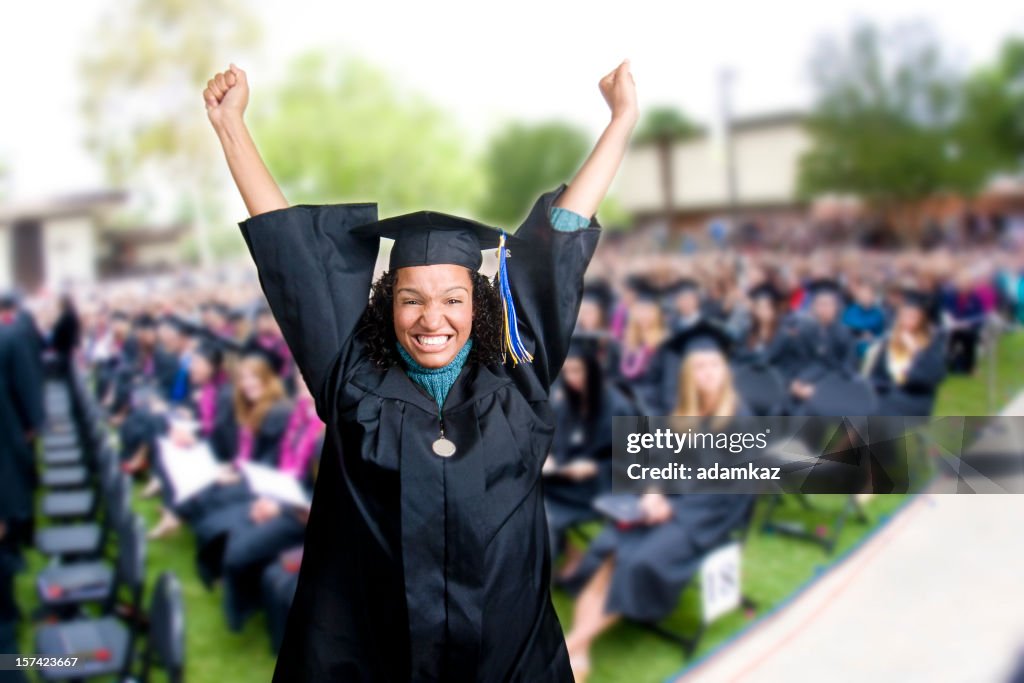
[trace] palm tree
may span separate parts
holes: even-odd
[[[689,139],[700,133],[701,128],[686,115],[677,109],[667,106],[663,106],[647,110],[633,138],[636,145],[653,144],[656,148],[658,157],[664,216],[667,225],[671,225],[675,208],[674,193],[674,168],[672,150],[675,143]]]

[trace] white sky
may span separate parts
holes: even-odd
[[[671,103],[707,122],[717,109],[716,71],[725,64],[737,71],[732,105],[739,116],[801,106],[808,102],[805,65],[815,37],[826,31],[844,35],[853,17],[868,17],[885,24],[913,18],[928,18],[953,55],[969,66],[992,58],[1002,38],[1011,33],[1024,34],[1024,6],[999,0],[949,3],[903,0],[804,2],[672,2],[664,0],[634,0],[630,3],[520,0],[514,3],[486,3],[468,0],[432,0],[428,2],[298,2],[294,0],[262,0],[249,4],[262,19],[267,36],[259,55],[225,57],[248,70],[255,97],[259,83],[273,80],[288,56],[317,45],[339,45],[376,63],[452,112],[477,139],[503,117],[539,118],[562,117],[598,131],[608,115],[596,87],[597,79],[624,57],[631,57],[641,105]],[[4,3],[0,9],[0,81],[2,89],[0,157],[13,165],[12,196],[26,199],[103,187],[99,170],[81,148],[75,104],[79,96],[74,76],[75,58],[85,34],[112,0],[80,0],[58,3]]]

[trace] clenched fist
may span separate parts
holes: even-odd
[[[208,82],[203,94],[209,119],[215,126],[228,117],[236,117],[241,118],[248,103],[249,91],[246,75],[244,71],[231,63],[227,71],[217,73]]]
[[[638,115],[635,82],[630,69],[630,63],[627,59],[600,80],[599,87],[602,95],[611,110],[612,118],[626,120],[634,124]]]

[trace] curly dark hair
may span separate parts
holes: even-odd
[[[396,347],[396,337],[393,321],[393,293],[397,275],[393,270],[382,274],[372,286],[369,303],[361,319],[357,332],[365,342],[371,362],[379,368],[387,368],[402,363]],[[473,343],[466,363],[501,364],[504,358],[502,340],[503,310],[496,283],[475,270],[471,275],[473,321],[471,331]]]

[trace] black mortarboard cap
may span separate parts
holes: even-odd
[[[664,295],[663,289],[650,282],[647,278],[637,275],[633,275],[628,278],[626,282],[626,286],[635,293],[638,300],[657,303],[661,301]]]
[[[499,229],[474,220],[434,211],[418,211],[358,226],[351,231],[355,234],[370,235],[394,240],[389,263],[389,270],[405,267],[444,264],[462,265],[474,271],[478,270],[482,263],[481,251],[499,247],[501,234]],[[506,244],[514,247],[514,237],[506,235]]]
[[[604,310],[608,309],[612,304],[614,297],[612,290],[607,281],[602,279],[595,280],[585,283],[583,290],[583,298],[595,301]]]
[[[506,261],[514,247],[520,242],[500,229],[469,219],[429,210],[410,213],[358,226],[352,229],[353,234],[375,236],[394,240],[389,262],[389,270],[393,271],[399,268],[445,264],[461,265],[475,272],[482,264],[482,250],[499,248],[498,289],[504,312],[503,318],[505,353],[512,358],[514,365],[520,362],[531,362],[533,357],[526,348],[518,328],[518,319],[508,279]]]
[[[821,278],[809,282],[806,287],[808,293],[812,296],[816,296],[820,294],[832,294],[841,297],[843,293],[843,289],[841,285],[837,280],[826,278]]]
[[[143,328],[148,329],[155,328],[157,324],[156,320],[150,313],[141,313],[135,317],[133,323],[136,328]]]
[[[250,357],[256,357],[262,359],[268,364],[275,374],[281,374],[285,366],[285,359],[281,354],[274,350],[261,345],[257,341],[252,341],[244,347],[242,354],[243,358]]]
[[[921,309],[927,316],[930,320],[934,321],[938,319],[939,315],[939,308],[934,296],[918,289],[910,288],[903,288],[900,290],[902,298],[902,305],[914,307]]]
[[[717,350],[728,356],[733,344],[733,338],[725,328],[719,324],[703,319],[689,327],[676,333],[665,342],[666,347],[684,356],[694,351],[711,350]]]
[[[224,353],[224,345],[211,336],[207,336],[201,343],[196,346],[194,353],[208,359],[213,366],[218,367],[222,364]]]
[[[176,330],[181,334],[188,336],[194,336],[198,334],[200,330],[195,324],[176,314],[164,315],[160,320],[161,323],[168,325]]]
[[[688,277],[683,277],[675,281],[664,287],[662,291],[668,295],[676,295],[685,292],[700,292],[700,284],[696,279]]]
[[[783,298],[782,294],[774,285],[769,282],[763,282],[749,289],[748,295],[750,299],[768,298],[775,302],[780,302]]]
[[[13,308],[17,306],[18,300],[16,294],[13,290],[4,290],[0,292],[0,308]]]
[[[596,357],[601,347],[601,345],[611,339],[611,335],[607,332],[589,331],[580,331],[575,333],[571,336],[568,351],[568,357]]]

